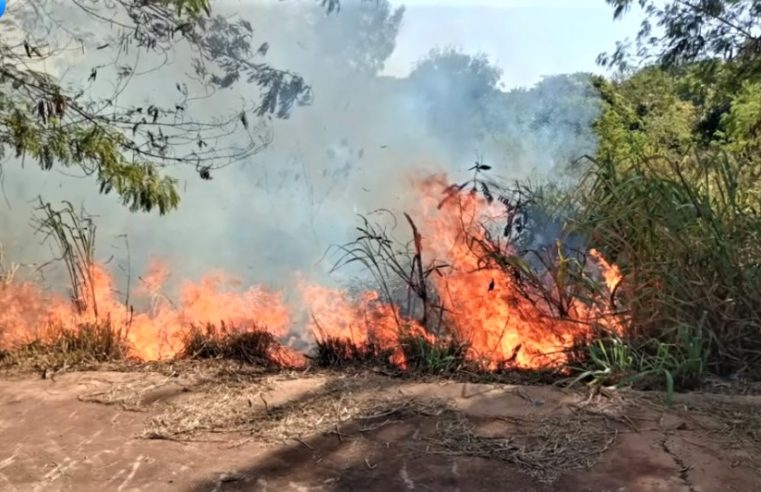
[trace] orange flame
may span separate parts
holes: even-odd
[[[603,324],[610,330],[623,331],[622,321],[604,309],[604,303],[585,303],[570,297],[565,317],[552,316],[536,301],[524,295],[516,278],[478,249],[479,241],[490,241],[481,224],[500,217],[505,211],[474,194],[461,195],[441,203],[441,197],[448,184],[444,176],[434,176],[417,183],[422,197],[420,214],[411,214],[420,235],[415,237],[417,247],[426,261],[439,260],[448,265],[428,278],[438,303],[435,329],[470,345],[467,357],[490,371],[506,366],[532,369],[558,366],[567,362],[566,351],[578,341],[592,336],[594,324]],[[136,357],[147,361],[174,357],[182,348],[182,341],[190,327],[223,322],[241,329],[264,327],[277,337],[295,339],[293,317],[281,294],[258,285],[241,291],[235,278],[220,272],[211,273],[199,281],[182,283],[176,305],[162,291],[169,277],[169,268],[160,262],[153,262],[131,300],[148,306],[141,312],[134,313],[115,293],[113,278],[102,265],[93,265],[90,270],[91,285],[86,285],[87,307],[83,312],[66,299],[46,292],[32,283],[3,283],[0,289],[0,348],[46,336],[46,327],[56,326],[73,330],[82,324],[107,319],[116,327],[125,327]],[[382,300],[378,292],[368,291],[353,297],[344,291],[299,281],[299,290],[312,318],[307,327],[318,340],[328,337],[348,340],[357,345],[373,343],[392,352],[391,362],[401,367],[407,365],[400,342],[400,336],[421,336],[433,344],[439,340],[417,320],[404,319],[398,307]],[[618,269],[607,263],[596,251],[590,251],[609,291],[613,291],[622,278]],[[287,350],[282,357],[285,364],[296,365],[303,362],[303,356]]]
[[[85,311],[79,312],[73,303],[47,293],[30,283],[0,285],[0,304],[6,307],[0,312],[0,347],[7,347],[37,339],[45,339],[51,326],[67,330],[76,330],[80,325],[107,320],[115,327],[125,327],[135,357],[145,360],[156,360],[174,356],[182,347],[182,340],[192,326],[224,322],[235,326],[264,327],[275,336],[284,336],[290,326],[290,314],[278,293],[256,286],[242,292],[228,289],[236,285],[235,279],[220,273],[211,273],[196,283],[184,282],[180,289],[180,300],[177,306],[160,293],[169,274],[165,265],[154,261],[136,295],[149,298],[150,306],[146,312],[135,313],[116,297],[112,278],[102,265],[93,265],[90,270],[91,285],[84,286],[88,299]]]

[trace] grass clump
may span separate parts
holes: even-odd
[[[701,331],[680,327],[674,337],[675,343],[670,343],[654,338],[646,339],[641,342],[617,336],[599,338],[583,348],[580,357],[581,364],[575,368],[577,375],[571,380],[570,385],[586,380],[590,385],[609,386],[632,386],[642,389],[666,388],[666,404],[672,405],[675,388],[692,388],[698,385],[706,371],[706,353]]]
[[[75,368],[91,367],[101,363],[121,361],[129,358],[131,348],[126,330],[115,327],[109,320],[98,323],[85,323],[72,328],[55,327],[50,329],[42,336],[29,342],[16,344],[13,348],[0,352],[0,365],[10,368],[30,369],[35,368],[44,372]]]
[[[408,369],[413,372],[444,375],[455,373],[468,366],[467,353],[470,347],[468,343],[453,339],[437,340],[433,342],[422,336],[412,336],[403,337],[400,341]]]
[[[310,358],[317,367],[338,368],[357,366],[375,365],[386,366],[390,365],[390,360],[393,354],[393,350],[382,348],[379,343],[371,342],[359,344],[345,338],[331,337],[323,337],[318,340]]]
[[[255,326],[250,329],[240,329],[221,323],[220,325],[208,324],[204,327],[192,326],[184,340],[182,349],[177,357],[188,359],[224,359],[236,361],[243,363],[268,367],[285,367],[294,365],[293,355],[283,346],[273,334],[262,328]]]
[[[451,375],[468,366],[467,355],[469,344],[452,339],[446,339],[432,341],[425,337],[418,335],[405,334],[399,336],[397,344],[401,351],[385,347],[373,341],[359,344],[345,338],[327,337],[318,340],[311,359],[316,366],[334,368],[376,366],[401,369],[411,374]],[[401,359],[394,356],[401,355]]]

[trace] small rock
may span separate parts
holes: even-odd
[[[241,474],[235,473],[222,473],[219,478],[219,482],[226,483],[240,481],[244,479],[244,478]]]

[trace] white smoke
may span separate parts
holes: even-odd
[[[98,231],[98,256],[126,269],[125,234],[129,241],[130,266],[133,276],[143,272],[152,256],[170,262],[174,280],[196,278],[214,267],[226,270],[248,281],[280,287],[291,285],[297,271],[315,280],[328,281],[329,259],[323,254],[330,245],[351,240],[357,214],[384,207],[397,210],[415,206],[416,198],[406,185],[413,172],[445,172],[460,180],[478,154],[504,177],[517,178],[535,171],[548,172],[562,164],[570,155],[591,152],[595,146],[588,128],[597,111],[587,87],[560,84],[556,86],[577,93],[537,95],[553,106],[540,111],[527,90],[511,94],[495,91],[481,109],[489,115],[478,115],[456,101],[434,121],[430,117],[431,107],[418,96],[427,91],[413,80],[378,76],[394,47],[393,9],[384,1],[358,4],[345,0],[342,12],[328,16],[313,1],[251,2],[229,1],[215,4],[216,13],[246,17],[254,26],[256,39],[269,44],[266,62],[302,74],[313,87],[314,100],[311,106],[294,108],[290,119],[267,122],[274,138],[270,146],[248,161],[213,172],[213,181],[201,180],[194,168],[170,168],[165,171],[179,179],[182,199],[180,209],[166,216],[129,212],[114,195],[100,195],[92,178],[72,175],[58,167],[46,173],[34,163],[10,159],[3,163],[6,202],[0,210],[2,237],[8,256],[19,262],[37,264],[50,260],[50,249],[41,245],[29,222],[37,195],[54,204],[67,199],[96,216]],[[138,79],[120,96],[122,103],[177,97],[175,83],[188,80],[189,58],[179,50],[171,64]],[[74,85],[86,80],[92,66],[110,53],[93,51],[101,36],[81,40],[85,50],[67,50],[51,69]],[[210,117],[221,110],[238,108],[242,97],[254,94],[254,86],[240,83],[194,105],[193,115]],[[469,133],[441,129],[472,125],[464,117],[488,121],[478,138]],[[78,26],[86,17],[72,9],[59,12],[66,26]],[[553,121],[556,100],[566,96],[576,102],[565,106],[562,120]],[[537,127],[531,111],[550,115],[550,119]],[[460,85],[450,91],[453,98],[470,91]],[[144,54],[140,64],[146,69],[156,60]],[[373,8],[385,8],[388,16],[372,16]],[[93,89],[109,92],[108,81]]]

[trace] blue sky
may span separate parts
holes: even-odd
[[[603,72],[594,62],[600,52],[613,50],[616,41],[636,35],[641,17],[639,11],[633,11],[621,21],[612,20],[612,9],[602,0],[486,0],[478,1],[456,0],[391,0],[394,5],[407,5],[407,10],[395,51],[386,65],[385,74],[404,76],[416,61],[434,47],[452,46],[469,53],[483,52],[504,70],[503,83],[508,87],[532,85],[544,75],[582,71]]]

